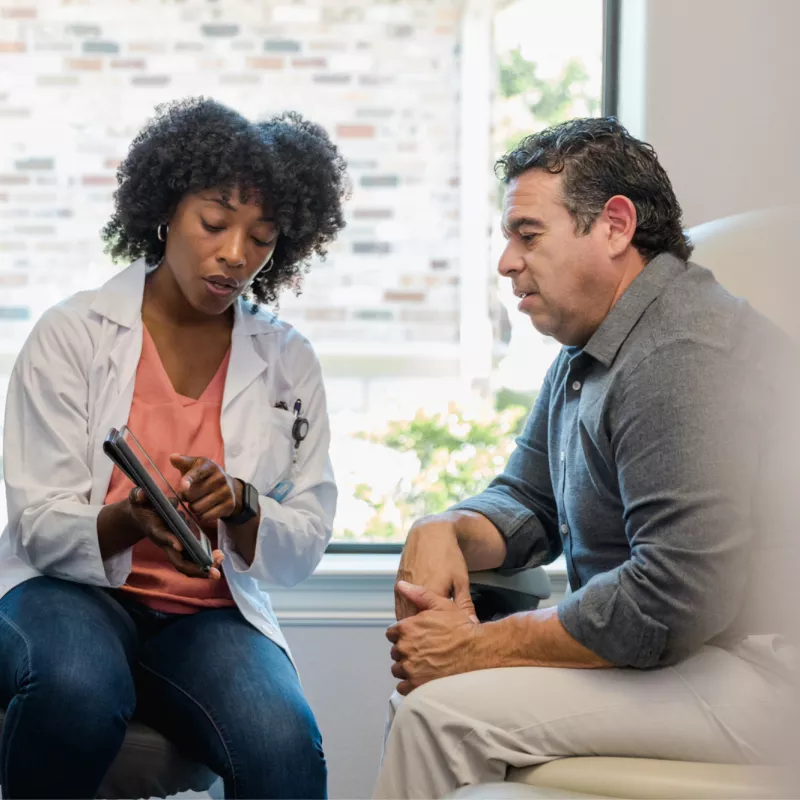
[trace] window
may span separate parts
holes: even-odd
[[[99,285],[118,269],[103,253],[98,233],[110,212],[116,168],[134,134],[159,102],[195,94],[211,95],[254,119],[290,107],[327,126],[349,161],[353,190],[346,229],[325,262],[313,264],[300,296],[283,296],[278,313],[310,338],[324,364],[333,433],[332,455],[341,493],[334,540],[341,545],[399,543],[412,519],[481,489],[502,466],[555,348],[518,317],[508,290],[495,277],[499,204],[492,162],[515,138],[570,116],[601,113],[603,0],[496,0],[306,1],[287,3],[234,0],[218,6],[201,0],[164,0],[157,9],[139,4],[85,0],[46,10],[33,3],[7,8],[0,29],[0,401],[4,403],[10,368],[31,327],[46,308],[75,291]]]

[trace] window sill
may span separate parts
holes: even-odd
[[[325,554],[314,574],[300,585],[289,589],[276,587],[270,590],[273,606],[282,626],[325,626],[330,625],[386,627],[394,621],[394,607],[393,586],[400,558],[399,554],[336,554]],[[563,596],[566,585],[566,574],[562,559],[545,568],[551,580],[553,595],[545,604],[551,604]]]

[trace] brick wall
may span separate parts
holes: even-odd
[[[300,298],[284,297],[281,311],[319,346],[335,350],[337,343],[393,346],[454,344],[458,337],[458,46],[460,3],[456,0],[349,0],[271,0],[0,0],[0,349],[5,354],[1,374],[41,311],[68,293],[99,283],[115,269],[104,255],[97,235],[110,211],[115,169],[133,135],[156,103],[193,94],[210,95],[254,118],[291,107],[327,126],[348,159],[355,192],[348,208],[348,227],[325,263],[315,264]]]

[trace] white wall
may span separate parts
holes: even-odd
[[[800,2],[794,0],[623,0],[620,118],[635,134],[652,143],[672,180],[688,226],[747,210],[796,203],[797,183],[800,178],[797,129],[800,124],[800,94],[797,83],[800,61],[797,37],[800,26]]]
[[[329,773],[329,797],[334,798],[367,798],[371,796],[380,761],[387,703],[396,683],[390,672],[389,644],[385,638],[385,624],[283,627],[297,663],[304,688],[321,730]]]

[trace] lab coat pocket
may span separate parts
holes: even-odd
[[[262,446],[254,483],[260,493],[282,502],[290,493],[293,486],[293,461],[294,449],[292,435],[292,428],[295,418],[293,413],[279,409],[270,409],[262,418]]]

